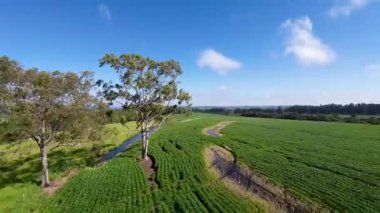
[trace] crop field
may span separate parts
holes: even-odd
[[[153,209],[152,197],[148,194],[149,192],[148,184],[140,167],[135,161],[123,158],[114,160],[105,166],[98,169],[88,169],[81,172],[81,174],[73,178],[69,185],[62,190],[54,199],[55,201],[45,210],[48,212],[109,212],[118,212],[147,211]]]
[[[46,201],[46,197],[41,196],[42,202],[49,203],[41,209],[45,212],[113,212],[117,211],[138,212],[262,212],[268,211],[267,207],[257,200],[244,198],[229,189],[210,172],[206,165],[204,153],[205,148],[215,144],[229,147],[236,158],[256,172],[267,177],[272,183],[293,193],[302,200],[312,201],[327,209],[345,212],[376,212],[380,207],[380,126],[357,124],[334,123],[236,117],[202,114],[195,114],[189,117],[180,116],[152,136],[150,142],[149,154],[154,160],[155,176],[150,181],[139,164],[140,144],[135,144],[115,159],[103,165],[83,170],[60,190],[57,194]],[[222,136],[214,137],[204,134],[204,129],[215,125],[223,121],[236,121],[221,130]],[[11,190],[5,187],[0,190]],[[32,204],[24,204],[36,208]]]
[[[132,212],[148,212],[152,211],[163,212],[179,212],[183,211],[198,212],[263,212],[263,207],[245,199],[240,198],[220,183],[216,182],[214,178],[207,170],[203,156],[203,149],[214,139],[200,133],[201,129],[216,122],[203,120],[199,123],[186,122],[181,125],[170,125],[154,134],[151,141],[150,154],[154,157],[157,173],[155,179],[156,184],[151,184],[143,176],[142,170],[136,168],[139,151],[139,144],[137,144],[116,159],[93,171],[81,173],[62,190],[52,201],[52,209],[61,211],[80,212],[86,211],[98,202],[102,205],[102,200],[107,200],[105,205],[110,205],[115,207],[101,208],[102,212],[113,212],[117,209],[128,209]],[[114,161],[118,162],[117,171],[111,169],[116,167]],[[82,195],[77,192],[81,190],[88,192]],[[87,199],[83,202],[90,204],[83,205],[81,199]],[[107,188],[103,189],[103,180]],[[186,131],[191,127],[193,131]],[[107,175],[108,171],[113,173]],[[66,205],[70,208],[65,209]],[[93,210],[98,211],[95,207]]]
[[[202,155],[204,148],[212,144],[227,145],[237,157],[239,161],[243,162],[259,173],[266,176],[274,183],[292,192],[305,200],[311,200],[318,203],[322,206],[333,210],[363,212],[375,212],[379,207],[379,195],[380,171],[379,164],[380,132],[379,126],[351,124],[243,118],[196,114],[196,119],[191,121],[172,124],[157,132],[151,139],[150,155],[154,157],[157,173],[155,179],[156,184],[150,184],[137,167],[139,145],[137,144],[117,160],[120,168],[109,176],[109,182],[114,182],[116,187],[125,192],[113,191],[109,185],[105,190],[101,181],[97,184],[86,184],[103,172],[87,171],[69,184],[52,202],[59,206],[70,206],[74,209],[80,211],[85,210],[86,206],[81,204],[81,195],[77,194],[78,189],[87,190],[92,187],[91,193],[86,193],[93,201],[85,201],[90,203],[108,198],[110,203],[118,203],[115,208],[131,209],[131,203],[126,203],[130,198],[134,202],[136,211],[149,211],[154,210],[158,212],[176,211],[215,212],[241,212],[266,211],[259,203],[244,199],[233,193],[213,177],[207,169]],[[238,121],[223,129],[221,137],[211,137],[203,134],[202,130],[219,122],[228,120]],[[115,167],[112,162],[98,169],[111,172],[108,167]],[[119,185],[117,180],[122,180],[119,176],[131,178]],[[123,197],[114,198],[114,192]],[[130,187],[137,187],[141,189],[133,191]],[[123,161],[127,169],[123,172]],[[133,172],[126,175],[126,171]]]
[[[222,142],[230,147],[239,159],[274,182],[308,199],[312,199],[333,209],[355,212],[374,212],[380,209],[380,127],[368,125],[336,123],[279,120],[271,119],[239,119],[238,122],[232,124],[224,130],[224,136]]]

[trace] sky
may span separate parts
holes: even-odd
[[[301,104],[316,105],[334,103],[342,104],[353,103],[380,103],[380,0],[374,0],[214,0],[133,0],[129,1],[111,0],[106,1],[88,0],[34,0],[0,0],[0,55],[6,55],[18,61],[26,68],[36,67],[43,70],[75,71],[93,70],[96,78],[116,82],[117,78],[113,70],[106,67],[99,68],[99,60],[105,53],[136,53],[158,60],[174,59],[180,62],[184,72],[180,79],[182,88],[190,92],[194,106],[290,105]]]

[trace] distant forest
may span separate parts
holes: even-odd
[[[334,104],[323,105],[317,106],[303,105],[268,107],[222,107],[200,108],[194,107],[193,112],[202,112],[222,114],[233,115],[238,115],[248,117],[280,118],[284,119],[303,120],[329,121],[342,122],[359,123],[380,124],[380,104],[367,104],[363,103],[355,104],[350,103],[346,105]]]

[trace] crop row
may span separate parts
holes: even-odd
[[[205,147],[209,145],[214,139],[201,133],[202,128],[215,123],[215,121],[210,121],[203,123],[188,123],[182,125],[170,126],[162,130],[152,137],[152,141],[150,149],[150,154],[154,156],[157,173],[156,180],[159,186],[156,193],[161,195],[153,202],[157,204],[161,201],[160,197],[165,197],[165,202],[168,208],[172,212],[181,212],[185,210],[192,212],[254,212],[262,209],[248,201],[239,199],[238,197],[225,187],[213,177],[210,174],[206,166],[203,152]]]
[[[155,180],[157,184],[151,187],[135,159],[140,155],[131,150],[122,158],[114,160],[99,168],[82,172],[69,183],[53,200],[48,210],[56,212],[109,212],[113,211],[134,212],[180,212],[184,211],[197,212],[253,212],[263,210],[260,206],[238,197],[209,173],[203,154],[204,148],[212,144],[228,145],[232,149],[237,158],[274,182],[305,199],[310,199],[325,206],[339,211],[360,212],[374,212],[380,208],[380,169],[378,164],[380,155],[380,128],[372,126],[314,122],[286,121],[270,119],[254,119],[205,115],[198,115],[201,119],[167,126],[152,136],[148,154],[154,157],[156,171]],[[225,129],[222,137],[215,138],[202,134],[202,129],[211,126],[220,121],[233,119],[238,121]]]
[[[139,165],[134,161],[126,159],[116,159],[106,165],[96,169],[83,171],[77,176],[65,187],[59,193],[53,200],[46,210],[52,212],[96,212],[135,211],[149,211],[153,209],[153,204],[152,199],[149,193],[149,187]]]
[[[241,121],[226,129],[226,137],[221,142],[231,147],[238,158],[273,181],[308,199],[312,199],[336,210],[355,212],[376,212],[380,207],[380,167],[375,163],[380,161],[380,145],[378,141],[380,137],[380,128],[367,125],[353,125],[317,122],[288,121],[264,119],[241,119]],[[372,128],[378,128],[377,132]]]

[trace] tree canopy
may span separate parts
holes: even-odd
[[[98,130],[101,126],[103,116],[99,116],[102,110],[93,110],[101,108],[101,103],[90,94],[91,89],[94,85],[91,71],[84,71],[80,75],[70,72],[61,72],[57,71],[51,72],[41,71],[37,69],[33,69],[23,70],[11,60],[7,58],[3,58],[2,65],[2,74],[6,75],[8,73],[15,77],[2,79],[2,84],[1,89],[5,91],[6,96],[2,100],[6,105],[9,110],[8,117],[2,124],[2,142],[23,142],[31,139],[36,142],[40,150],[42,163],[42,184],[44,187],[49,185],[47,156],[49,145],[54,142],[54,146],[58,146],[66,143],[84,141],[98,137]]]
[[[3,56],[1,57],[0,58],[0,115],[4,114],[9,113],[9,106],[10,102],[12,99],[12,91],[14,91],[14,86],[22,69],[18,62],[7,57],[8,56]]]
[[[178,77],[183,73],[180,64],[176,61],[172,60],[164,61],[157,61],[135,54],[123,54],[118,57],[113,54],[106,54],[100,61],[100,67],[108,65],[116,71],[119,76],[120,82],[115,84],[98,81],[97,84],[102,86],[103,90],[102,94],[111,104],[118,103],[125,109],[132,109],[136,111],[137,124],[141,132],[143,141],[142,150],[142,157],[146,159],[147,155],[149,132],[156,128],[160,127],[168,118],[172,114],[182,105],[186,105],[186,107],[190,107],[190,102],[191,96],[182,89],[179,88],[179,84]]]

